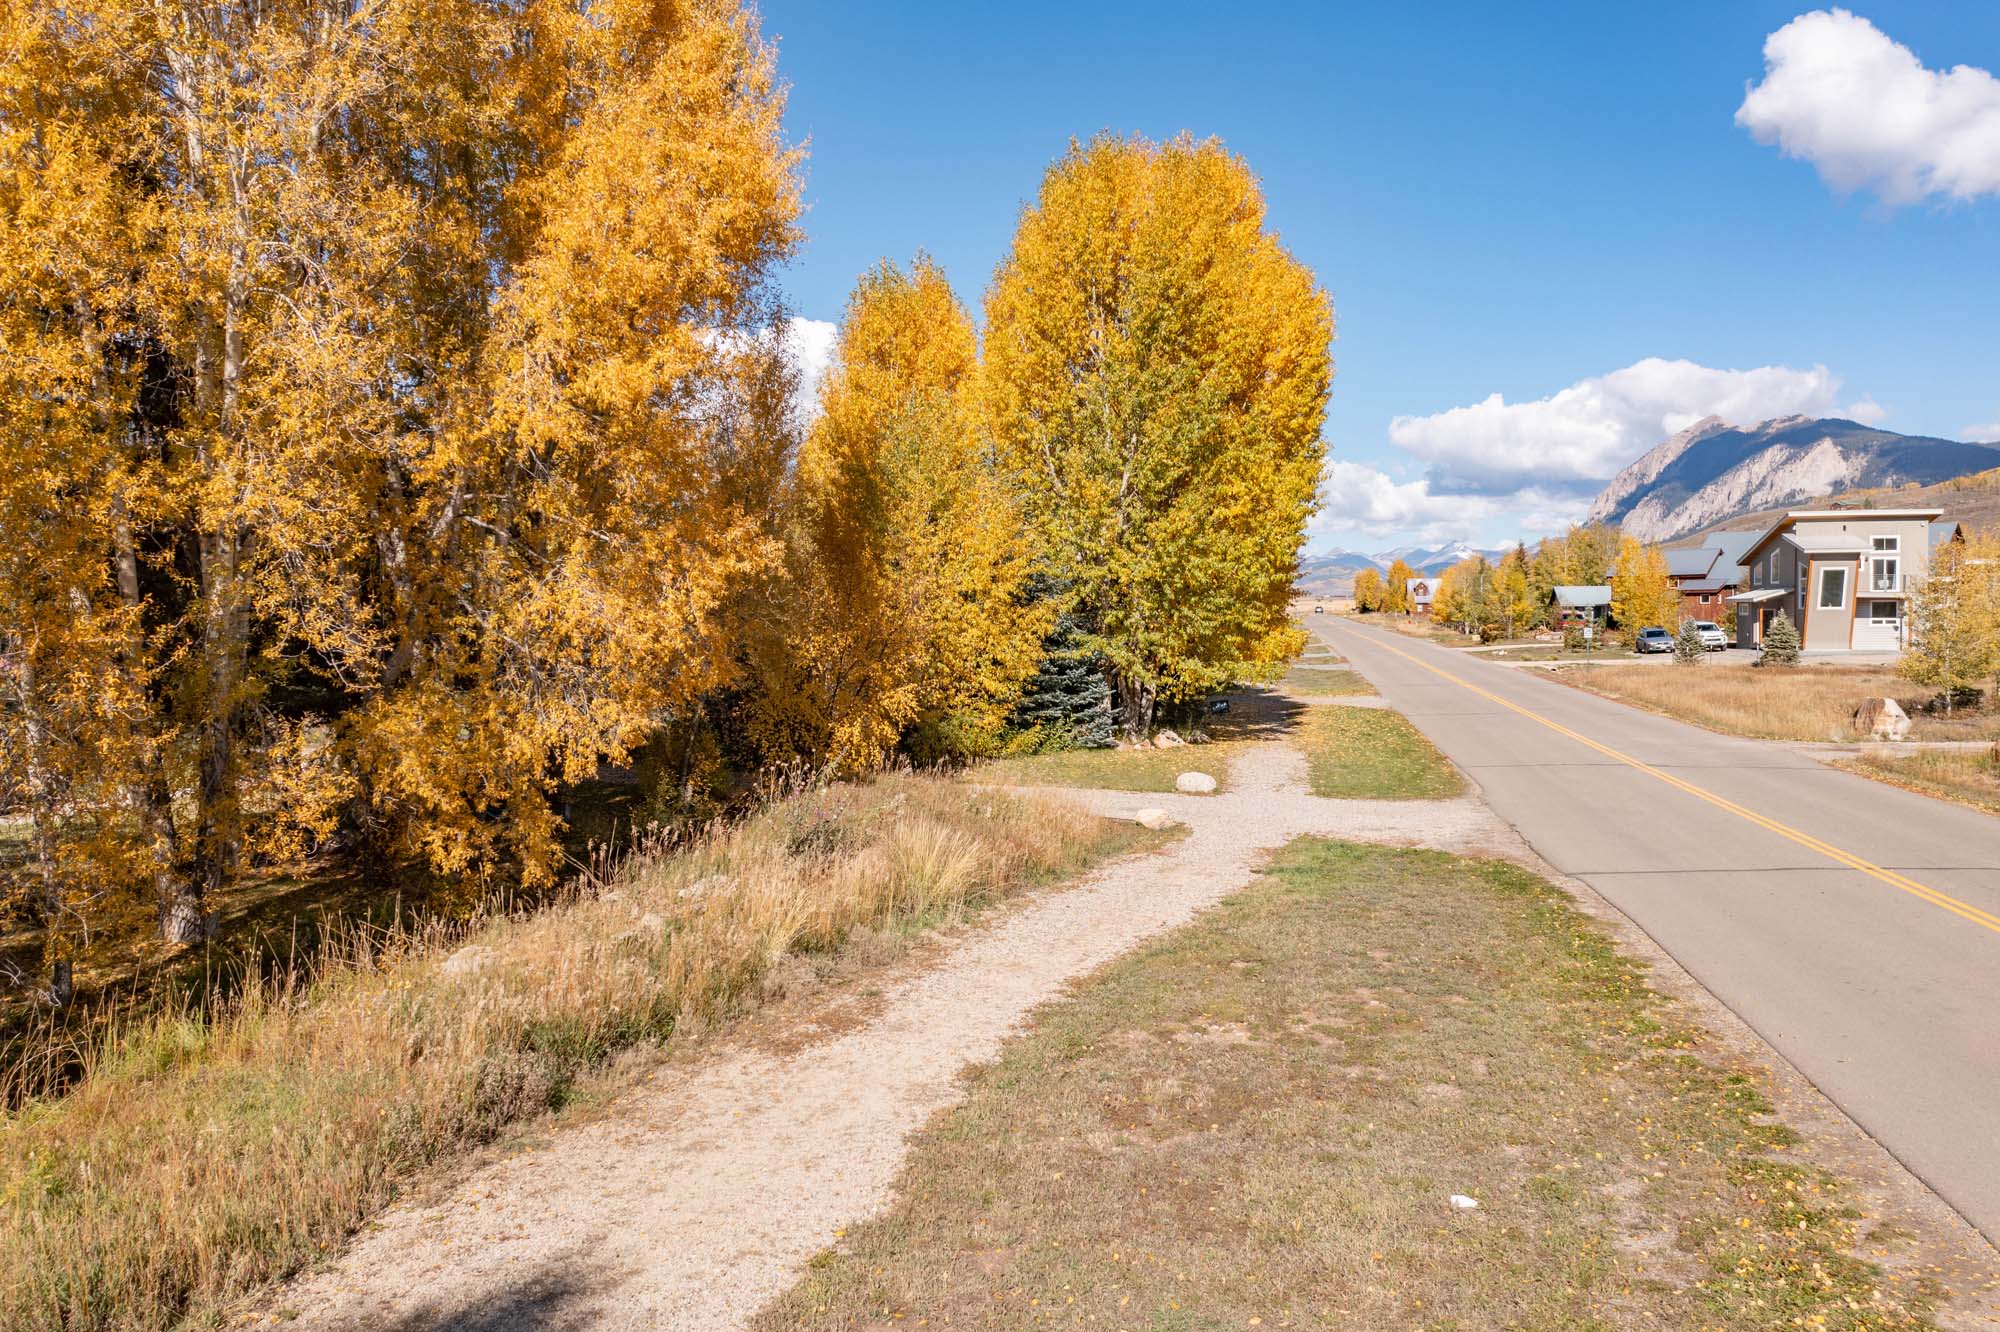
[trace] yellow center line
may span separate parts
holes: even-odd
[[[1741,805],[1608,746],[1422,659],[1392,644],[1371,637],[1371,642],[1442,678],[1591,749],[1858,872],[1932,904],[2000,934],[2000,917]]]

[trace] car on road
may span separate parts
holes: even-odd
[[[1728,637],[1718,624],[1708,621],[1695,621],[1695,627],[1705,649],[1709,651],[1726,650],[1729,645]]]
[[[1639,654],[1656,653],[1671,653],[1674,649],[1674,637],[1663,627],[1653,626],[1640,629],[1634,640],[1634,651]]]

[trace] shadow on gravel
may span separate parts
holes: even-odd
[[[560,1275],[545,1274],[529,1276],[496,1297],[482,1298],[477,1308],[465,1308],[432,1303],[387,1322],[360,1319],[342,1325],[355,1328],[369,1327],[376,1332],[541,1332],[545,1329],[589,1326],[602,1311],[593,1309],[582,1284],[573,1273]]]

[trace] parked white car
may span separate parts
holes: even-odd
[[[1696,621],[1695,625],[1705,649],[1710,651],[1725,650],[1729,645],[1728,637],[1718,624],[1708,621]]]

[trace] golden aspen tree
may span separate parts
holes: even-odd
[[[1677,626],[1679,622],[1679,598],[1669,577],[1664,552],[1627,534],[1620,539],[1616,560],[1610,574],[1612,592],[1611,615],[1622,626],[1635,630],[1649,626]]]
[[[768,275],[797,242],[797,154],[783,144],[773,53],[746,12],[727,0],[493,7],[467,0],[222,4],[88,0],[78,6],[6,6],[0,98],[0,315],[8,338],[4,448],[56,475],[0,514],[5,545],[54,524],[88,572],[61,642],[119,688],[122,757],[68,784],[96,794],[61,823],[121,827],[144,870],[123,870],[127,888],[152,893],[169,938],[202,938],[221,891],[260,862],[298,854],[347,819],[449,874],[547,879],[557,856],[552,784],[584,775],[733,669],[729,598],[779,551],[769,503],[789,450],[785,405],[792,378],[765,332],[780,313]],[[43,365],[13,361],[30,340]]]
[[[1948,716],[1966,693],[1988,683],[2000,670],[2000,542],[1990,533],[1978,533],[1967,539],[1939,543],[1924,577],[1916,585],[1908,606],[1910,641],[1896,669],[1912,682],[1937,690]]]
[[[1412,609],[1409,590],[1409,582],[1418,575],[1416,571],[1400,557],[1391,563],[1384,580],[1384,610],[1405,614]]]
[[[908,273],[886,262],[862,276],[840,327],[838,362],[821,385],[821,411],[800,449],[797,470],[798,526],[777,637],[763,654],[756,722],[770,748],[795,750],[844,771],[871,768],[915,729],[928,758],[990,745],[1036,666],[1054,610],[1024,596],[1030,556],[1018,512],[979,443],[972,410],[978,351],[970,319],[935,263],[920,255]]]
[[[1532,625],[1536,609],[1529,580],[1530,561],[1524,544],[1519,544],[1504,555],[1495,572],[1496,610],[1505,632],[1510,636]]]
[[[1071,592],[1090,647],[1110,664],[1128,737],[1149,730],[1156,702],[1197,696],[1237,678],[1270,673],[1304,642],[1286,613],[1305,521],[1314,508],[1324,450],[1320,437],[1331,374],[1332,309],[1327,294],[1266,228],[1263,198],[1248,166],[1217,143],[1183,137],[1164,144],[1105,135],[1072,149],[1049,169],[988,291],[985,354],[988,417],[997,453],[1023,495],[1030,523],[1055,573]]]
[[[1352,595],[1356,611],[1370,613],[1383,610],[1385,602],[1385,592],[1381,572],[1373,567],[1367,567],[1358,571],[1355,576]]]

